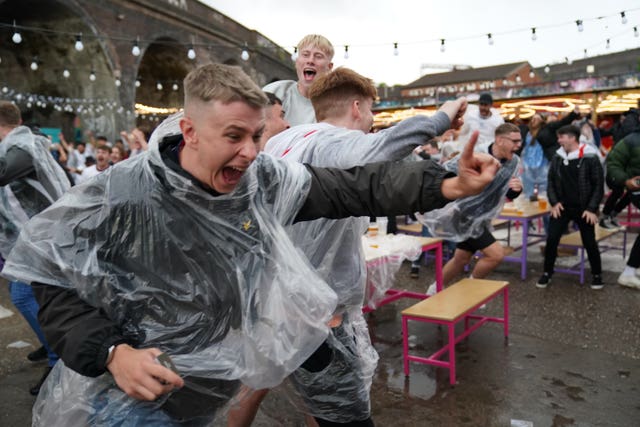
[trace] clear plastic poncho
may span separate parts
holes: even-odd
[[[42,211],[65,193],[70,187],[69,181],[61,168],[49,152],[49,140],[42,136],[33,134],[30,129],[24,126],[18,126],[9,133],[0,144],[0,158],[4,158],[9,150],[19,149],[30,155],[35,172],[35,176],[31,175],[17,179],[9,184],[0,188],[0,253],[5,259],[14,245],[23,226],[29,218]]]
[[[422,214],[416,214],[418,221],[427,227],[434,237],[440,237],[444,239],[459,242],[480,236],[484,229],[490,227],[491,221],[500,213],[505,202],[505,196],[509,189],[508,185],[511,178],[519,174],[519,157],[514,154],[511,160],[505,162],[501,166],[492,182],[480,193],[474,196],[457,199],[442,208]],[[459,157],[458,156],[442,165],[446,169],[457,174]]]
[[[157,347],[169,354],[185,381],[185,387],[153,402],[134,401],[118,389],[109,373],[96,378],[85,377],[59,365],[40,393],[33,415],[38,425],[95,424],[116,415],[129,420],[142,413],[148,418],[171,413],[173,420],[210,422],[216,411],[236,393],[240,382],[257,389],[276,386],[305,360],[328,337],[327,323],[336,307],[336,294],[321,280],[289,240],[283,226],[291,223],[306,197],[311,177],[302,165],[288,164],[260,154],[232,193],[214,196],[167,166],[162,159],[157,142],[178,132],[179,115],[166,120],[154,133],[148,152],[116,165],[95,178],[72,189],[57,203],[28,223],[5,267],[5,274],[19,280],[74,288],[82,299],[103,310],[122,327],[125,336],[139,343],[136,347]]]

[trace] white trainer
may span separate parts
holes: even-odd
[[[433,282],[428,288],[426,292],[427,297],[428,296],[432,296],[436,294],[437,292],[436,282]]]
[[[640,289],[640,278],[635,275],[620,275],[618,279],[618,282],[620,285],[636,289]]]

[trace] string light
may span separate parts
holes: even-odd
[[[544,72],[548,74],[550,72],[550,68],[549,65],[546,65],[544,69]]]
[[[190,60],[194,60],[196,57],[196,53],[192,44],[189,48],[188,53],[187,51],[187,56]]]
[[[291,56],[291,60],[294,61],[296,61],[298,56],[298,50],[297,46],[294,46],[294,51]]]
[[[640,34],[638,30],[637,26],[635,26],[633,27],[634,31],[634,37],[637,37],[635,38],[639,37]]]
[[[445,38],[441,39],[440,51],[443,52],[445,52],[446,47],[445,46],[445,39],[443,39]]]
[[[533,79],[534,77],[535,79],[535,73],[533,69],[534,68],[530,68],[529,77]]]
[[[179,87],[178,84],[174,82],[172,86],[172,90],[174,91],[178,91]]]
[[[399,55],[398,42],[394,42],[393,52],[394,56],[398,56]]]
[[[39,67],[37,57],[34,57],[30,65],[31,70],[35,71],[38,70]]]
[[[627,24],[628,20],[626,17],[625,11],[621,11],[623,12],[620,12],[621,17],[621,21],[623,25]]]
[[[491,33],[488,33],[487,36],[488,40],[488,44],[491,45],[495,44],[494,43],[494,41]]]
[[[588,57],[587,50],[588,49],[584,49],[584,58],[587,58]]]
[[[64,78],[68,79],[70,77],[70,73],[68,69],[65,68],[62,73]]]
[[[94,82],[96,79],[96,75],[94,70],[92,69],[89,76],[89,80],[92,82]]]
[[[14,32],[12,36],[12,40],[15,44],[19,44],[22,42],[22,38],[20,32],[17,30],[15,21],[13,22]]]
[[[516,76],[516,82],[520,83],[522,80],[522,79],[519,74],[517,75]]]
[[[131,52],[133,56],[139,56],[141,52],[139,45],[139,38],[137,37],[133,44],[132,50]]]
[[[163,86],[161,82],[157,82],[156,87],[157,90],[160,91],[163,89]]]
[[[250,56],[247,50],[247,44],[245,41],[244,46],[244,47],[241,53],[241,59],[244,61],[248,61]]]
[[[531,37],[532,41],[536,41],[537,39],[536,28],[534,27],[531,28],[531,34],[532,32]]]
[[[115,85],[116,87],[120,87],[121,85],[121,80],[118,78],[116,78],[115,81]]]
[[[349,47],[348,45],[344,45],[344,60],[349,59]]]
[[[575,21],[579,32],[582,32],[584,30],[583,21],[581,20],[577,20]]]
[[[85,48],[84,47],[82,40],[82,34],[80,34],[76,36],[76,41],[74,46],[76,50],[80,52],[81,51]]]
[[[606,49],[609,49],[610,47],[610,39],[606,39]]]
[[[136,88],[139,88],[141,85],[141,81],[138,79],[137,78],[134,84]]]

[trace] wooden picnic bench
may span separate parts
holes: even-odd
[[[489,321],[503,323],[505,339],[508,337],[508,282],[500,281],[473,279],[463,279],[440,292],[402,311],[403,353],[404,369],[405,375],[409,376],[409,361],[423,363],[448,368],[450,372],[450,384],[455,384],[456,376],[455,345],[485,323]],[[408,320],[447,325],[448,331],[448,343],[428,357],[423,357],[409,354],[408,337]],[[504,313],[502,318],[484,316],[473,314],[480,306],[493,299],[502,292],[503,297],[503,305]],[[464,332],[457,336],[455,334],[455,324],[464,319]],[[440,360],[448,351],[448,361]],[[470,320],[475,320],[471,326]]]

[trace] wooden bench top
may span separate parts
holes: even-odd
[[[569,234],[563,236],[560,241],[560,244],[569,246],[582,247],[582,243],[581,236],[579,231],[576,231]],[[624,228],[614,229],[607,229],[600,227],[598,224],[595,228],[595,237],[597,242],[598,242],[619,232],[624,231]]]
[[[411,234],[416,235],[420,235],[422,232],[422,224],[417,222],[412,224],[398,224],[397,228],[399,232]],[[493,227],[498,227],[509,222],[510,220],[494,218],[491,223]]]
[[[501,281],[474,279],[466,278],[452,285],[440,292],[402,311],[402,315],[406,315],[418,317],[448,321],[453,321],[469,311],[475,306],[484,300],[500,291],[510,284],[506,281]]]

